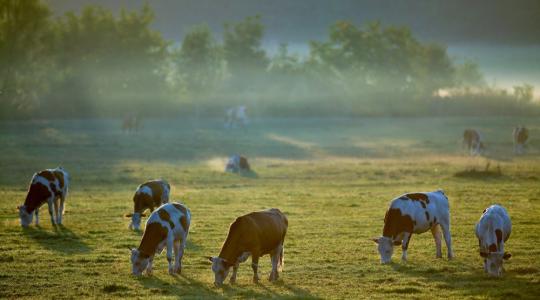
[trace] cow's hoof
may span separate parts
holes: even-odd
[[[437,259],[441,259],[442,258],[442,254],[437,254],[436,257]]]
[[[236,284],[236,278],[233,278],[231,277],[230,281],[229,281],[231,285],[232,285]]]
[[[175,272],[174,268],[169,268],[169,273],[170,275],[174,275],[175,273]]]
[[[253,283],[254,283],[258,284],[259,282],[259,278],[257,277],[253,277]]]

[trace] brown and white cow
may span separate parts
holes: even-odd
[[[495,276],[501,276],[502,272],[503,260],[507,260],[511,257],[511,253],[505,252],[504,247],[510,236],[512,226],[510,218],[505,208],[499,205],[492,205],[486,209],[485,209],[475,228],[475,232],[479,242],[480,256],[484,258],[484,271],[490,275]]]
[[[467,149],[468,150],[470,155],[479,155],[485,148],[480,134],[477,130],[473,129],[465,129],[463,135],[463,144]]]
[[[285,215],[279,209],[273,208],[268,210],[250,213],[237,218],[230,226],[228,235],[221,249],[219,256],[215,257],[207,257],[212,263],[212,270],[215,276],[214,285],[221,286],[226,278],[231,266],[233,267],[233,272],[230,279],[231,284],[236,283],[237,271],[240,263],[246,261],[251,254],[252,259],[253,281],[257,283],[259,279],[258,272],[258,262],[260,257],[266,254],[270,254],[271,258],[272,270],[268,280],[273,281],[278,280],[278,267],[282,268],[283,264],[284,240],[288,226],[288,221]]]
[[[25,227],[29,226],[32,222],[33,216],[35,213],[35,224],[39,226],[39,209],[44,203],[48,203],[48,208],[52,224],[62,224],[62,218],[64,211],[64,203],[68,193],[69,175],[62,167],[52,169],[47,169],[34,174],[32,178],[24,204],[18,207],[21,225]]]
[[[524,152],[524,148],[525,144],[528,139],[529,135],[528,129],[523,126],[519,126],[514,128],[513,132],[514,152],[516,154],[523,154]]]
[[[145,215],[143,213],[147,208],[152,212],[156,207],[169,202],[170,190],[170,185],[164,180],[160,179],[148,181],[138,186],[133,198],[134,206],[134,212],[125,216],[133,218],[129,226],[130,229],[140,230],[141,217]]]
[[[129,113],[131,114],[126,115],[123,120],[122,123],[122,128],[123,132],[138,132],[143,127],[142,124],[142,118],[138,115],[134,113]]]
[[[166,246],[167,250],[168,269],[170,274],[181,274],[182,260],[189,230],[191,219],[191,214],[189,209],[185,206],[176,202],[172,202],[160,206],[157,210],[152,213],[147,221],[145,230],[140,244],[138,248],[131,249],[132,274],[137,276],[142,274],[146,270],[147,275],[151,275],[153,259],[156,253],[160,254]],[[173,266],[172,261],[173,250],[175,262]]]
[[[381,237],[373,239],[378,245],[378,250],[383,264],[390,262],[393,252],[393,245],[402,245],[402,260],[407,261],[407,251],[410,240],[413,233],[419,234],[431,230],[435,240],[436,248],[436,258],[442,258],[441,239],[441,234],[437,225],[442,229],[447,248],[447,253],[448,259],[454,258],[451,244],[450,225],[450,219],[448,199],[442,190],[432,192],[409,193],[396,198],[391,202],[390,207],[386,213],[384,221],[383,234]]]
[[[230,157],[228,162],[227,163],[225,170],[227,172],[237,173],[243,171],[250,171],[250,166],[246,157],[236,154],[235,154]]]

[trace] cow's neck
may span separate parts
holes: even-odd
[[[138,249],[144,255],[149,257],[154,255],[158,246],[167,236],[167,231],[161,224],[157,223],[151,223],[146,226],[142,240]]]
[[[32,213],[35,209],[39,208],[45,201],[46,203],[46,196],[41,195],[40,193],[36,192],[34,186],[31,186],[29,193],[28,193],[24,203],[25,208],[28,213]]]
[[[231,264],[235,264],[237,259],[243,251],[236,235],[230,232],[220,252],[219,257],[224,259]]]

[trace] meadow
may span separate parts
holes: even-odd
[[[307,299],[470,298],[539,299],[540,290],[540,119],[511,117],[489,118],[448,118],[275,119],[254,119],[247,129],[224,130],[221,120],[168,119],[148,120],[140,133],[122,133],[119,120],[74,120],[15,122],[0,122],[0,298],[34,299],[39,298],[262,298]],[[185,203],[192,211],[192,223],[181,276],[168,275],[165,253],[156,257],[153,276],[130,276],[129,248],[138,246],[142,233],[128,230],[128,219],[122,217],[131,210],[133,192],[140,183],[153,178],[166,178],[172,185],[171,200]],[[277,206],[288,215],[289,228],[285,243],[285,266],[277,283],[269,283],[270,260],[267,255],[260,260],[261,284],[252,284],[249,262],[240,266],[237,284],[215,289],[209,263],[203,256],[218,254],[230,224],[238,215]],[[401,249],[395,250],[392,264],[381,266],[375,244],[369,239],[381,235],[384,215],[390,201],[404,192],[429,191],[442,187],[450,200],[454,260],[436,259],[433,239],[429,233],[412,236],[407,264],[400,261]],[[32,173],[60,165],[70,173],[71,181],[63,226],[52,227],[46,207],[41,207],[41,227],[20,228],[16,207],[23,203]],[[503,278],[488,278],[483,271],[473,227],[485,207],[499,202],[508,209],[513,221],[513,231],[505,249],[514,255],[506,264]],[[469,157],[461,147],[461,134],[469,126],[483,133],[488,148],[484,156]],[[243,176],[223,173],[227,155],[240,152],[248,157],[256,176]],[[528,126],[531,135],[526,154],[517,158],[512,152],[511,130],[517,123]]]

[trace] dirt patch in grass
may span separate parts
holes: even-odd
[[[129,290],[129,288],[125,286],[114,284],[110,284],[103,287],[103,291],[106,293],[110,293],[123,292]]]

